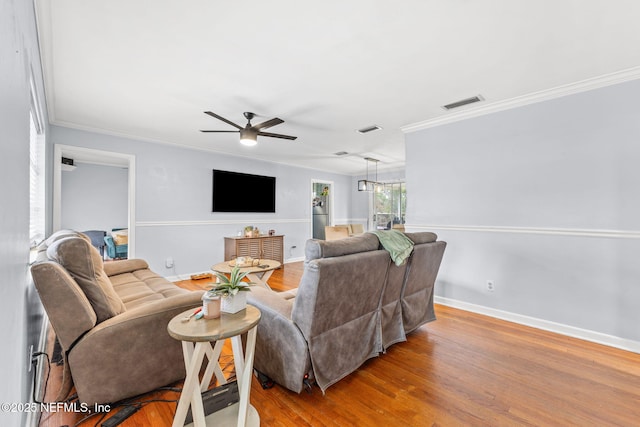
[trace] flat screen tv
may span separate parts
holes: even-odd
[[[212,212],[230,212],[275,213],[276,185],[276,178],[268,176],[255,175],[243,173],[219,170],[213,169],[213,195]]]

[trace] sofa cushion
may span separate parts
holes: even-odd
[[[146,268],[114,275],[109,277],[117,294],[124,304],[127,310],[143,305],[153,301],[159,301],[190,292],[177,286],[165,278]]]
[[[318,240],[307,240],[305,248],[305,257],[307,262],[315,259],[335,257],[351,254],[377,250],[379,245],[379,241],[373,234],[364,234],[351,237],[344,239],[328,241]]]
[[[91,245],[90,240],[83,236],[73,236],[56,240],[47,249],[47,255],[50,259],[59,263],[67,270],[85,294],[96,314],[98,323],[110,318],[125,311],[125,306],[115,291],[103,268],[103,260],[97,249]]]
[[[104,266],[105,273],[109,276],[112,283],[115,287],[114,279],[110,277],[117,275],[125,273],[133,272],[138,270],[149,269],[149,265],[146,261],[142,259],[135,259],[116,260],[105,263]]]

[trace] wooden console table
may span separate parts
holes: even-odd
[[[257,237],[224,237],[225,245],[224,260],[228,261],[240,256],[264,259],[276,260],[282,264],[284,261],[284,243],[283,241],[284,235],[261,235]]]

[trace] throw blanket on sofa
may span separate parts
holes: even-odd
[[[386,230],[384,231],[373,231],[372,233],[376,235],[384,249],[388,251],[392,259],[397,266],[404,264],[413,250],[414,244],[404,233],[396,230]]]

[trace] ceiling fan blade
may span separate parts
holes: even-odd
[[[244,128],[210,111],[205,111],[204,113],[215,118],[233,126],[237,128],[238,129],[242,129]]]
[[[294,140],[298,138],[296,136],[292,136],[279,134],[263,132],[258,132],[259,137],[260,136],[264,136],[278,138],[292,140]]]
[[[239,131],[221,130],[200,130],[201,132],[210,133],[238,133]]]
[[[259,131],[266,128],[274,126],[279,124],[284,123],[284,121],[278,118],[274,118],[259,124],[252,126],[252,128]]]

